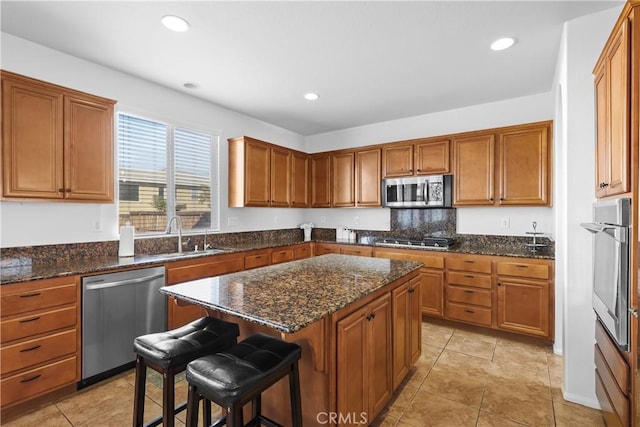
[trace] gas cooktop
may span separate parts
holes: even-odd
[[[375,245],[378,246],[394,247],[409,248],[420,248],[438,250],[447,250],[455,243],[455,239],[447,237],[426,237],[421,239],[395,238],[391,237],[382,239],[376,240]]]

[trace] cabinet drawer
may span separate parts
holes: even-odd
[[[596,371],[600,379],[615,412],[620,418],[624,425],[629,425],[629,412],[630,408],[629,401],[624,393],[619,388],[613,376],[607,366],[603,356],[596,343],[594,347],[594,359],[596,367]]]
[[[187,263],[175,266],[167,265],[166,272],[166,281],[168,285],[179,283],[186,281],[232,273],[244,270],[244,257],[240,256],[227,257],[223,256],[215,256],[216,260],[207,262]]]
[[[2,363],[0,369],[0,374],[4,374],[38,364],[69,354],[75,353],[77,348],[76,341],[77,333],[75,329],[68,331],[4,347],[0,351],[0,356]]]
[[[2,321],[0,325],[0,340],[3,343],[15,340],[46,332],[73,326],[76,324],[77,316],[77,305],[69,307],[42,313],[36,313],[23,316],[9,320]]]
[[[607,393],[600,377],[597,370],[595,370],[595,388],[597,399],[601,406],[602,415],[605,421],[606,427],[623,427],[623,425],[615,411],[615,410]]]
[[[269,254],[259,254],[255,255],[245,256],[244,261],[244,265],[245,269],[251,269],[269,265],[270,263],[270,258]]]
[[[630,368],[623,357],[618,350],[616,346],[610,338],[604,328],[598,320],[596,320],[595,335],[597,345],[606,363],[622,392],[628,395],[630,389],[629,374]]]
[[[306,246],[296,247],[294,250],[294,257],[296,260],[310,257],[311,255],[311,251],[309,246],[308,245]]]
[[[492,307],[492,296],[491,291],[472,289],[462,288],[454,286],[447,287],[447,295],[448,301],[469,304],[478,305],[488,307]]]
[[[451,319],[460,320],[487,326],[491,326],[492,320],[492,310],[490,309],[458,304],[452,303],[447,303],[447,317]]]
[[[57,306],[76,302],[77,289],[77,285],[74,283],[60,286],[16,292],[4,293],[0,296],[1,306],[1,312],[3,317]]]
[[[491,289],[492,283],[491,276],[480,274],[457,272],[448,272],[447,281],[449,284],[453,284],[487,289]]]
[[[340,249],[338,245],[326,244],[315,244],[315,246],[314,251],[315,255],[329,254],[333,253],[334,254],[338,254],[340,253]]]
[[[0,404],[2,407],[25,400],[29,398],[45,392],[51,391],[62,386],[74,383],[76,380],[76,356],[63,360],[4,379],[0,382]]]
[[[504,275],[540,279],[549,279],[549,266],[546,265],[522,263],[500,262],[497,265],[497,273],[500,275]]]
[[[352,248],[342,248],[340,249],[340,253],[345,255],[349,255],[364,256],[371,257],[373,252],[372,248],[358,247],[354,247]]]
[[[384,249],[376,246],[374,256],[380,258],[397,259],[407,261],[415,261],[424,263],[424,268],[433,268],[440,269],[444,268],[444,258],[440,256],[435,256],[428,254],[426,250],[414,250],[392,249]]]
[[[286,250],[282,250],[274,251],[271,255],[271,262],[272,264],[276,264],[291,261],[294,259],[294,253],[293,249],[284,249]]]
[[[482,259],[474,258],[450,258],[446,260],[447,268],[453,270],[460,270],[474,272],[487,273],[491,273],[491,261]]]

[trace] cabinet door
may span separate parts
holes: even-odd
[[[498,184],[500,205],[550,205],[550,167],[549,126],[545,125],[516,129],[499,134],[499,160],[498,164],[499,178]]]
[[[360,151],[356,153],[356,182],[357,206],[381,206],[381,149],[370,150]]]
[[[293,152],[292,155],[291,180],[292,185],[291,196],[291,207],[301,207],[305,208],[309,206],[308,195],[309,197],[309,158],[305,153]]]
[[[65,96],[64,116],[65,142],[65,153],[64,157],[65,171],[65,197],[70,199],[109,202],[113,202],[113,104],[100,103],[90,98],[84,98],[73,96]]]
[[[271,147],[271,164],[270,168],[271,174],[271,190],[270,205],[276,207],[289,207],[291,203],[291,151],[287,149]]]
[[[391,177],[396,177],[409,176],[413,175],[413,145],[405,145],[403,146],[394,146],[384,147],[382,150],[383,174],[384,178]]]
[[[316,155],[311,157],[311,207],[331,207],[331,157],[327,154],[322,155]]]
[[[608,177],[607,196],[629,192],[629,151],[630,147],[629,130],[630,123],[629,108],[630,103],[629,64],[629,39],[628,24],[625,19],[607,55],[606,65],[608,74],[607,78],[608,98],[608,148],[607,153],[609,158],[608,163]]]
[[[454,205],[494,205],[494,134],[485,134],[466,137],[453,140],[454,160]]]
[[[549,282],[543,281],[535,281],[498,278],[498,308],[497,319],[499,328],[545,337],[550,337]]]
[[[270,191],[271,187],[270,180],[270,146],[256,141],[247,141],[245,148],[245,206],[262,207],[270,206]]]
[[[2,141],[3,197],[60,199],[64,197],[63,187],[63,95],[59,92],[40,84],[12,80],[2,76],[2,112],[3,128]]]
[[[347,153],[341,153],[332,155],[332,206],[337,207],[346,207],[355,206],[355,152],[349,152]]]
[[[608,162],[609,157],[607,152],[609,147],[607,134],[608,130],[607,119],[607,111],[608,107],[607,97],[608,93],[607,88],[607,79],[605,75],[605,63],[602,63],[600,67],[596,72],[595,79],[596,125],[596,174],[595,193],[598,198],[606,196],[607,190],[606,185],[608,181],[608,173],[609,169]]]
[[[336,363],[337,369],[337,412],[344,414],[354,413],[356,414],[369,413],[368,392],[369,372],[367,368],[369,351],[367,346],[369,323],[368,307],[364,307],[337,322],[337,359]]]
[[[371,315],[369,320],[367,352],[365,356],[368,362],[369,382],[368,392],[369,396],[369,406],[368,419],[373,420],[381,411],[390,398],[393,391],[392,382],[392,349],[391,317],[392,311],[390,294],[388,293],[369,304]]]
[[[420,275],[421,285],[421,309],[422,313],[432,316],[438,317],[442,317],[444,313],[444,297],[443,293],[444,283],[444,274],[442,271],[422,270]]]
[[[410,308],[409,359],[409,367],[419,359],[421,352],[422,325],[421,296],[422,280],[420,276],[411,279],[409,284]]]
[[[415,167],[416,175],[446,174],[450,173],[450,141],[448,140],[437,141],[433,141],[415,144]]]
[[[410,355],[409,355],[411,335],[411,295],[409,292],[409,281],[392,291],[393,319],[393,389],[397,388],[410,369]]]

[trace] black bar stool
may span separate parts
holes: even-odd
[[[292,423],[293,427],[302,427],[302,416],[298,364],[301,354],[300,345],[285,342],[279,339],[263,334],[257,334],[247,338],[226,351],[196,359],[187,365],[186,378],[189,384],[186,427],[196,427],[198,422],[198,403],[201,396],[205,399],[205,411],[210,410],[210,405],[207,401],[215,402],[226,410],[226,415],[215,422],[211,427],[218,427],[226,424],[229,427],[238,427],[243,426],[242,406],[252,400],[252,419],[249,425],[257,421],[257,425],[263,423],[269,426],[281,426],[265,416],[261,415],[261,393],[285,376],[289,377]]]
[[[186,402],[175,408],[174,381],[175,375],[185,370],[187,363],[202,356],[226,350],[236,344],[239,333],[239,328],[237,324],[224,321],[210,317],[203,317],[179,328],[165,332],[145,335],[138,337],[134,340],[134,351],[137,355],[136,361],[133,422],[134,427],[143,427],[146,378],[146,368],[150,367],[163,375],[163,415],[149,422],[145,427],[152,427],[164,422],[164,427],[174,427],[174,415],[186,408]],[[210,422],[210,406],[205,412],[205,416]]]

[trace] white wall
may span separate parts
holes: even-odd
[[[553,98],[551,92],[462,108],[368,125],[306,137],[306,152],[315,152],[355,147],[402,140],[498,127],[553,119]],[[537,229],[552,237],[554,230],[553,208],[543,207],[485,207],[481,208],[457,208],[457,232],[463,234],[522,235],[532,230],[531,221],[537,221]],[[352,228],[357,229],[366,227],[353,225],[353,215],[335,209],[322,214],[328,224],[350,226],[345,223],[350,220]],[[371,213],[371,220],[379,224],[389,223],[389,210],[378,210]],[[510,225],[507,229],[502,226],[502,219],[507,219]],[[312,214],[315,222],[321,216]]]
[[[117,108],[123,111],[132,110],[158,118],[219,132],[221,141],[220,146],[221,230],[232,232],[264,229],[293,228],[303,222],[304,209],[227,209],[227,170],[228,154],[226,138],[247,135],[296,149],[304,149],[304,137],[292,132],[231,111],[180,92],[89,62],[62,53],[5,33],[0,33],[2,53],[0,65],[3,69],[101,96],[118,100]],[[6,247],[113,240],[118,238],[117,204],[20,203],[16,202],[1,202],[0,228],[2,232],[0,247]],[[238,226],[229,226],[228,217],[236,218]]]
[[[556,133],[556,194],[556,234],[558,238],[556,249],[556,295],[561,292],[563,333],[562,341],[564,362],[563,395],[565,399],[593,407],[599,407],[595,394],[593,354],[595,316],[591,307],[592,271],[591,235],[578,225],[591,220],[594,192],[595,112],[592,69],[620,12],[620,6],[609,10],[570,21],[565,24],[553,89],[556,107],[556,122],[561,124],[560,134]]]

